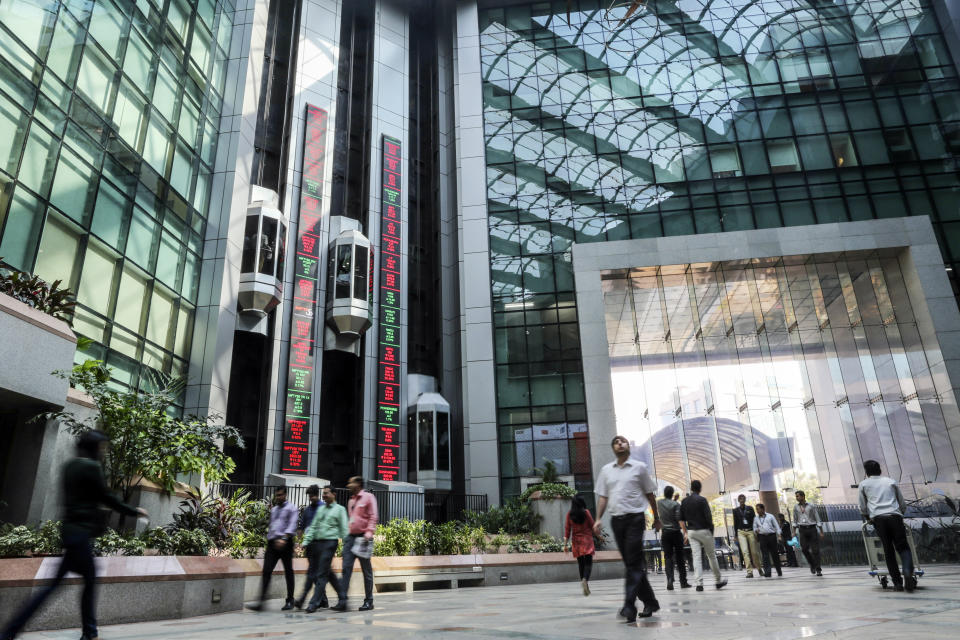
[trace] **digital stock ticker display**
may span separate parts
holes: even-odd
[[[306,110],[306,127],[294,274],[294,286],[288,364],[282,463],[282,473],[308,474],[309,470],[308,462],[313,383],[316,369],[317,328],[321,238],[321,211],[328,112],[308,104]]]

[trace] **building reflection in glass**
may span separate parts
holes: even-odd
[[[605,273],[603,283],[617,429],[637,443],[637,456],[651,464],[660,481],[684,488],[694,478],[702,480],[706,494],[748,489],[767,491],[796,486],[797,473],[815,477],[819,485],[842,491],[858,480],[863,459],[877,459],[892,477],[917,484],[950,478],[958,465],[932,378],[942,373],[929,362],[939,357],[938,349],[925,351],[897,258],[860,254],[818,261],[809,256],[653,267]]]

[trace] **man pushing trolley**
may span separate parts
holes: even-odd
[[[861,513],[866,520],[863,526],[864,539],[872,575],[877,576],[882,586],[887,588],[887,574],[893,583],[894,590],[912,592],[917,584],[917,576],[923,574],[922,570],[914,572],[915,551],[911,533],[904,523],[903,515],[906,510],[906,504],[899,487],[892,478],[881,476],[881,466],[876,460],[866,460],[863,465],[867,477],[859,484],[859,504]],[[879,562],[881,550],[887,566],[886,576]],[[903,567],[902,576],[897,560],[898,553]],[[871,525],[876,531],[875,537],[869,533]]]

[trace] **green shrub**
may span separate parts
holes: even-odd
[[[147,548],[156,549],[159,555],[173,555],[173,548],[170,535],[163,527],[155,527],[146,530],[140,534],[140,538]]]
[[[530,553],[534,551],[534,549],[530,541],[524,537],[516,537],[509,540],[507,544],[508,549],[508,553]]]
[[[568,499],[573,497],[577,494],[575,489],[564,484],[554,483],[546,483],[528,487],[521,495],[519,499],[523,502],[527,502],[533,493],[539,491],[541,499]]]
[[[36,532],[25,526],[15,526],[7,529],[6,533],[0,536],[0,557],[24,557],[34,548],[37,537]]]
[[[543,552],[560,552],[564,551],[564,545],[562,540],[555,538],[549,534],[545,534],[549,540],[541,540],[538,551]]]
[[[210,549],[214,547],[214,543],[211,537],[205,532],[199,529],[192,530],[180,529],[170,534],[171,551],[172,555],[184,555],[205,556],[209,554]]]
[[[414,538],[417,528],[415,523],[403,518],[395,518],[383,527],[384,543],[385,547],[388,551],[387,555],[405,556],[409,554],[414,545]]]
[[[499,548],[507,545],[509,541],[509,537],[507,536],[503,529],[500,529],[497,534],[493,536],[490,542],[490,548]]]
[[[115,555],[138,556],[143,555],[146,545],[142,539],[133,535],[125,536],[113,530],[107,530],[107,532],[94,540],[93,546],[95,555],[100,556]]]
[[[541,517],[533,512],[529,504],[513,497],[501,507],[491,507],[486,513],[466,512],[465,517],[467,525],[481,527],[487,532],[494,533],[501,531],[512,535],[530,533],[536,529]]]
[[[429,522],[426,527],[428,546],[432,555],[451,555],[457,552],[457,528],[460,523],[455,521],[448,521],[438,525]]]
[[[389,525],[383,524],[377,524],[375,529],[373,543],[373,555],[380,557],[393,555],[392,543],[387,540],[388,535]]]
[[[242,531],[233,535],[227,548],[230,555],[233,559],[250,558],[254,558],[260,550],[265,548],[266,544],[266,537],[264,534]]]
[[[33,550],[35,553],[58,554],[62,552],[61,522],[49,520],[41,524],[37,531]]]
[[[414,555],[421,556],[426,555],[429,549],[429,542],[427,536],[427,530],[430,524],[423,520],[418,520],[412,524],[411,533],[412,537],[411,542],[411,549]]]

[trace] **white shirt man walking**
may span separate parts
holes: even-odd
[[[771,561],[776,570],[778,577],[782,576],[782,572],[777,541],[781,531],[780,525],[776,517],[765,512],[765,505],[759,502],[756,506],[756,516],[753,522],[753,530],[758,542],[762,558],[762,575],[767,578],[771,578]]]
[[[661,525],[656,509],[656,483],[648,473],[646,464],[630,458],[630,445],[626,438],[618,435],[610,443],[617,460],[602,467],[596,483],[597,505],[597,515],[594,531],[600,533],[602,516],[608,509],[611,515],[611,524],[616,542],[626,568],[624,605],[619,613],[629,623],[635,622],[637,617],[649,617],[660,608],[646,574],[643,541],[645,514],[648,508],[652,509],[654,518],[653,527],[659,532]],[[644,603],[643,611],[638,613],[635,603],[638,598]]]
[[[898,485],[892,478],[881,476],[881,466],[876,460],[866,460],[863,465],[867,477],[859,485],[859,504],[862,516],[871,519],[883,546],[889,574],[895,590],[912,592],[916,586],[916,579],[913,574],[913,562],[912,553],[907,540],[903,516],[906,510],[906,504]],[[897,564],[898,553],[903,566],[903,576]]]

